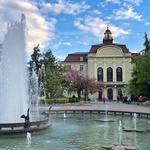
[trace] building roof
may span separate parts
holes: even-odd
[[[130,54],[134,57],[136,57],[140,56],[140,53],[132,53]]]
[[[127,45],[123,45],[114,43],[112,45],[112,43],[110,44],[106,43],[108,44],[104,44],[92,45],[90,51],[88,52],[77,52],[69,54],[68,55],[65,59],[64,62],[83,62],[87,62],[87,57],[89,53],[97,53],[98,48],[101,48],[103,46],[107,46],[111,45],[113,46],[117,46],[122,49],[123,53],[130,53],[126,46]],[[134,57],[140,53],[132,53],[133,58]],[[81,57],[83,57],[83,60],[81,61]]]
[[[134,62],[135,60],[141,56],[141,54],[139,53],[131,53],[132,57],[132,61]]]
[[[100,48],[103,46],[112,46],[110,45],[114,46],[117,46],[122,49],[123,53],[130,53],[127,47],[126,46],[126,45],[114,43],[109,43],[111,44],[106,43],[108,44],[104,44],[92,45],[90,50],[89,53],[96,53],[99,47]]]
[[[64,61],[67,62],[87,62],[87,60],[88,54],[93,53],[97,53],[97,50],[102,47],[105,46],[116,46],[122,49],[123,53],[130,53],[130,52],[126,46],[127,45],[121,44],[113,43],[113,39],[112,34],[108,27],[107,28],[107,29],[104,34],[103,43],[95,45],[92,45],[89,51],[90,52],[78,52],[70,54],[68,54],[68,55]],[[133,54],[132,56],[134,57],[139,54],[137,53],[131,53]]]
[[[75,52],[77,53],[68,54],[68,55],[65,59],[64,61],[67,62],[87,62],[87,60],[88,52]]]

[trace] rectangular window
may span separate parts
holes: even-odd
[[[83,72],[83,65],[80,65],[80,72]]]
[[[80,57],[80,61],[83,61],[83,57]]]

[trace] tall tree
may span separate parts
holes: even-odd
[[[145,31],[145,37],[144,35],[145,40],[144,44],[145,48],[145,52],[148,52],[150,49],[150,41],[148,39],[147,33]]]
[[[146,96],[150,98],[150,70],[150,48],[145,54],[137,59],[134,65],[135,65],[133,70],[132,77],[131,82],[130,80],[129,88],[130,92],[136,95],[140,95],[141,94]]]
[[[53,50],[49,49],[47,51],[43,53],[43,61],[45,68],[54,68],[58,65],[56,65],[57,63],[55,58],[53,54],[52,55],[52,51]]]
[[[31,71],[34,65],[35,65],[35,70],[37,75],[41,66],[41,62],[40,58],[41,56],[39,47],[39,43],[37,46],[33,48],[33,53],[31,55],[31,59],[29,63],[30,65],[30,69]]]
[[[49,49],[44,53],[43,54],[43,61],[45,68],[45,79],[44,86],[45,84],[46,94],[47,98],[55,97],[62,94],[62,67],[59,65],[58,64],[55,58],[50,49]]]
[[[45,77],[45,85],[46,93],[46,97],[49,98],[57,97],[62,95],[62,83],[61,85],[62,81],[62,78],[59,71],[55,68],[47,68],[45,74],[46,74]]]

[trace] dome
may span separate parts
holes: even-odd
[[[109,28],[108,26],[104,34],[103,43],[112,43],[113,41],[113,39],[111,31],[110,32]]]

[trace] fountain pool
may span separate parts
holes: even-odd
[[[108,124],[95,121],[95,119],[100,117],[97,115],[92,115],[92,117],[91,118],[88,114],[83,116],[78,114],[79,115],[70,116],[70,119],[60,119],[59,120],[60,116],[56,115],[51,116],[52,121],[52,125],[48,130],[41,132],[33,134],[32,135],[32,142],[30,146],[30,150],[103,150],[101,146],[111,144],[117,144],[118,142],[119,135],[118,130],[118,123],[120,122],[114,122],[106,123]],[[26,142],[26,135],[20,135],[16,136],[12,136],[15,138],[9,137],[7,136],[5,140],[5,136],[0,136],[0,150],[27,150],[28,146]],[[136,137],[137,146],[137,150],[148,150],[150,149],[149,140],[150,133],[149,132],[142,134],[144,133],[137,133],[135,137],[133,133],[131,132],[123,132],[122,130],[122,143],[134,144],[135,140],[134,137],[135,139]],[[132,121],[132,118],[125,118],[118,117],[115,119],[121,119],[122,121],[122,125],[124,125],[130,127],[134,127],[134,125]],[[148,128],[149,126],[146,119],[137,119],[137,126],[140,127]]]

